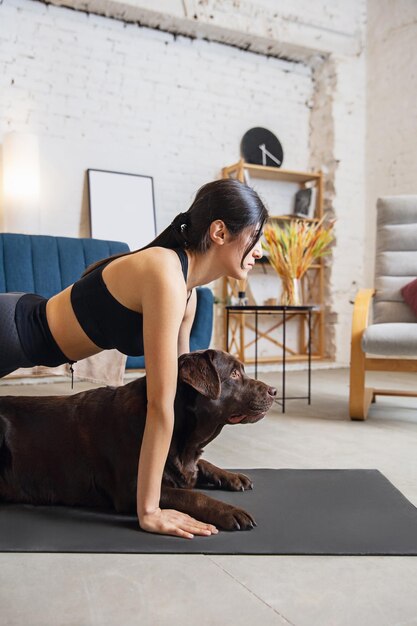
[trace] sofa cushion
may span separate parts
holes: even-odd
[[[79,279],[84,270],[95,261],[117,253],[129,251],[127,244],[121,242],[105,241],[88,238],[55,237],[51,236],[2,233],[0,237],[0,292],[21,292],[34,293],[49,298]]]
[[[401,288],[417,275],[417,252],[416,248],[417,234],[417,201],[415,195],[402,195],[379,198],[377,204],[377,219],[375,281],[376,294],[374,300],[374,313],[373,320],[375,324],[382,323],[407,323],[415,321],[415,317],[401,295]]]
[[[29,235],[9,233],[0,233],[0,292],[23,292],[36,293],[45,297],[51,297],[77,280],[81,275],[87,266],[100,259],[119,253],[129,251],[127,244],[121,242],[105,241],[87,238],[82,239],[66,237],[58,237],[39,235]],[[122,381],[126,356],[113,350],[88,357],[78,362],[74,367],[76,378],[108,384],[119,385]],[[39,366],[29,369],[20,369],[10,375],[11,377],[33,375],[69,375],[68,363],[56,368],[46,368]]]
[[[401,289],[401,293],[405,301],[411,309],[417,318],[417,278],[416,278]]]
[[[192,351],[209,348],[212,334],[213,322],[213,308],[214,300],[212,291],[206,287],[202,287],[196,289],[197,297],[197,309],[190,336],[190,351]]]
[[[197,307],[195,317],[191,331],[190,342],[190,351],[205,349],[209,347],[211,339],[213,324],[213,304],[214,300],[212,291],[208,288],[202,287],[196,289],[197,297]],[[145,369],[145,360],[143,356],[129,356],[127,360],[126,369]]]

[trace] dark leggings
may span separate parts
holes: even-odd
[[[11,292],[13,293],[0,293],[0,378],[3,377],[21,367],[32,367],[35,365],[29,361],[22,349],[15,322],[15,311],[17,302],[23,293]]]

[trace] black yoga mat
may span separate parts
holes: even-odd
[[[135,516],[127,516],[91,509],[4,504],[0,504],[0,551],[42,552],[135,553],[180,553],[277,555],[281,554],[306,555],[417,555],[417,509],[377,470],[238,469],[253,480],[255,489],[245,492],[228,492],[211,489],[201,490],[218,499],[244,508],[254,516],[258,526],[248,531],[221,531],[216,535],[205,537],[196,536],[191,540],[148,533],[140,530]]]

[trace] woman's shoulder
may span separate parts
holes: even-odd
[[[151,263],[156,263],[159,261],[168,262],[166,263],[174,262],[178,260],[178,256],[175,250],[168,248],[157,246],[152,247],[143,249],[133,253],[129,256],[138,264]]]
[[[177,273],[180,278],[182,274],[180,262],[177,253],[172,249],[155,246],[138,251],[130,255],[130,259],[136,271],[140,274],[148,274],[152,276],[162,276],[168,279],[174,278]]]

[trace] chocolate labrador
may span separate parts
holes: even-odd
[[[0,501],[23,503],[114,508],[119,513],[136,513],[136,494],[138,458],[146,420],[146,376],[124,386],[99,388],[68,396],[28,397],[0,396]],[[172,440],[163,474],[160,508],[173,508],[226,530],[251,529],[255,523],[251,515],[242,509],[219,501],[192,489],[205,486],[236,491],[251,489],[253,484],[247,476],[223,470],[200,458],[204,447],[217,436],[225,425],[254,423],[263,418],[272,405],[277,390],[247,376],[241,363],[225,351],[206,350],[182,355],[179,360],[177,393],[175,399],[175,420]]]

